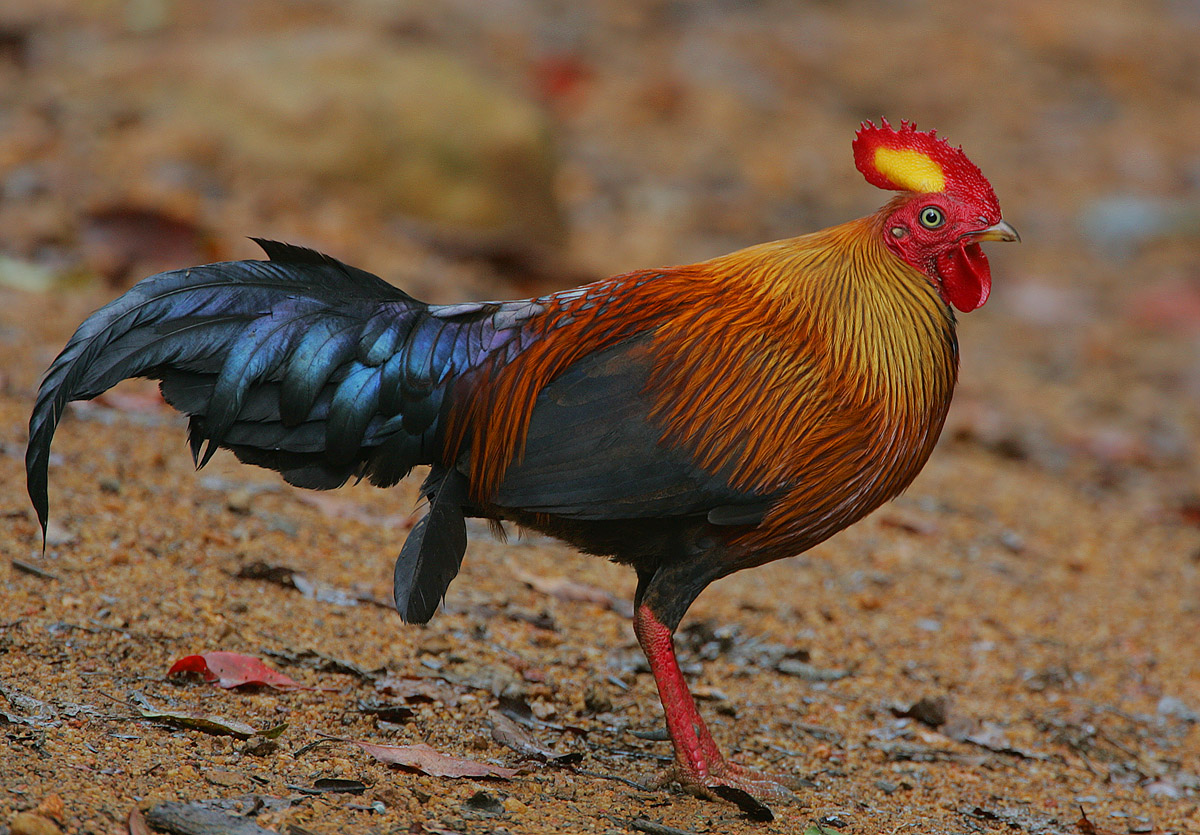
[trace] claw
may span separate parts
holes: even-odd
[[[774,815],[768,803],[790,805],[799,801],[793,790],[815,786],[811,781],[791,775],[763,772],[722,760],[714,763],[706,763],[708,774],[703,774],[676,763],[645,784],[651,789],[659,789],[673,783],[688,793],[706,800],[730,802],[739,807],[751,821],[773,821]]]

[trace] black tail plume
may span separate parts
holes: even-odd
[[[229,262],[164,273],[146,279],[84,321],[44,377],[30,421],[26,465],[28,490],[44,532],[48,515],[47,481],[50,444],[68,401],[93,398],[127,377],[157,378],[168,403],[190,416],[189,438],[198,467],[204,465],[219,446],[231,449],[244,461],[279,470],[288,481],[306,487],[331,488],[359,475],[385,486],[400,480],[415,464],[435,461],[447,385],[466,358],[466,349],[438,352],[437,345],[465,346],[469,341],[460,322],[429,314],[429,307],[375,276],[313,251],[267,241],[259,241],[272,260]]]

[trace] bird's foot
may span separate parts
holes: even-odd
[[[789,804],[797,800],[793,790],[802,788],[807,784],[803,779],[784,774],[764,772],[720,759],[716,761],[703,763],[699,768],[676,763],[653,784],[657,786],[676,783],[689,793],[710,800],[722,800],[736,804],[751,820],[768,821],[774,817],[768,803]]]

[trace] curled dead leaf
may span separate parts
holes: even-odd
[[[492,728],[492,739],[517,753],[522,757],[555,764],[566,765],[577,763],[583,758],[578,752],[561,753],[548,748],[536,740],[530,731],[523,727],[507,715],[499,711],[492,711],[490,717]]]
[[[143,698],[135,697],[133,700],[142,718],[185,729],[196,730],[215,735],[225,735],[246,739],[256,735],[269,739],[277,738],[287,727],[287,722],[259,731],[244,722],[205,712],[172,710],[156,707]]]

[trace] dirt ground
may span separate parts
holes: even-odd
[[[1014,1],[971,8],[956,4],[737,2],[237,2],[0,2],[0,573],[0,832],[127,833],[132,811],[193,802],[282,833],[1171,833],[1200,832],[1200,137],[1200,5],[1184,0]],[[418,510],[414,479],[388,492],[360,486],[314,495],[222,455],[194,474],[181,420],[138,381],[68,412],[53,448],[49,542],[45,555],[23,486],[26,425],[40,375],[84,315],[151,270],[254,253],[250,233],[317,246],[435,301],[515,296],[635,267],[684,262],[868,213],[884,199],[853,170],[849,142],[859,120],[883,115],[937,128],[984,169],[1024,244],[992,247],[993,299],[960,321],[961,381],[947,429],[928,467],[902,498],[809,553],[718,582],[694,604],[679,633],[680,656],[718,741],[737,760],[810,781],[769,823],[748,821],[737,808],[650,787],[670,753],[656,694],[631,632],[631,573],[535,536],[501,541],[480,524],[442,610],[427,627],[405,626],[388,607],[392,561]],[[235,130],[186,143],[152,81],[184,87],[262,39],[315,34],[437,50],[544,117],[556,157],[538,237],[418,224],[360,173],[317,171],[303,150],[278,171],[256,162]],[[178,658],[215,650],[250,654],[312,689],[227,689],[166,672]],[[442,777],[378,762],[354,742],[412,745],[519,772],[509,778]],[[273,739],[163,716],[187,711],[282,731]]]

